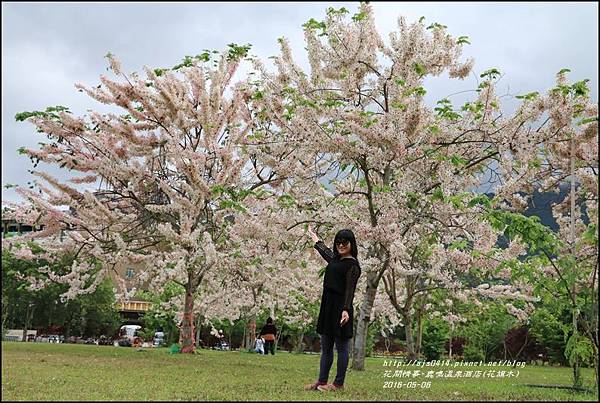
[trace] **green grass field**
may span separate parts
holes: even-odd
[[[570,385],[571,370],[567,368],[526,366],[518,369],[520,375],[510,378],[435,378],[427,379],[422,376],[414,378],[385,377],[385,370],[403,369],[386,367],[383,358],[367,358],[365,371],[347,371],[345,390],[335,392],[303,391],[303,385],[314,381],[318,375],[319,355],[295,354],[277,352],[275,356],[264,356],[248,353],[201,350],[195,355],[170,354],[167,348],[137,350],[133,348],[89,345],[2,342],[2,400],[128,400],[335,400],[537,400],[595,400],[596,394],[554,389],[528,387],[523,384]],[[585,385],[590,386],[593,378],[593,369],[584,368]],[[335,360],[329,377],[331,383],[335,374]],[[487,371],[489,367],[470,368],[463,369]],[[435,371],[461,368],[433,367]],[[407,381],[415,382],[412,387],[406,388]],[[509,371],[509,367],[491,368]],[[408,369],[429,369],[413,366]],[[396,387],[402,381],[402,387]],[[424,382],[430,382],[429,388]]]

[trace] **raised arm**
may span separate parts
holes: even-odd
[[[321,241],[319,240],[318,236],[314,233],[309,224],[308,229],[308,233],[315,244],[314,246],[320,254],[328,263],[332,260],[333,260],[335,256],[333,252]]]
[[[328,263],[332,260],[333,260],[335,256],[333,252],[321,241],[320,240],[315,243],[314,247],[320,254]]]

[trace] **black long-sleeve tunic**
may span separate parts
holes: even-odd
[[[336,258],[334,254],[322,241],[318,241],[314,246],[321,255],[328,263],[325,270],[321,303],[317,324],[317,333],[346,338],[351,338],[353,335],[353,314],[354,310],[352,305],[356,287],[361,271],[358,261],[352,258]],[[347,311],[349,315],[349,320],[342,326],[340,325],[341,315],[343,310]]]

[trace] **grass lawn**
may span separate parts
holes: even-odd
[[[511,367],[470,367],[466,368],[438,367],[386,367],[383,358],[367,358],[365,371],[347,371],[345,391],[334,392],[302,391],[303,385],[314,381],[318,375],[319,355],[293,354],[278,351],[275,356],[264,356],[248,353],[201,350],[196,355],[170,354],[167,348],[137,350],[133,348],[89,345],[2,342],[2,400],[69,400],[73,401],[106,400],[327,400],[509,400],[595,400],[597,394],[574,392],[566,390],[528,387],[523,384],[551,384],[570,385],[571,370],[567,368],[526,366],[514,369],[520,371],[518,376],[510,378],[425,378],[424,373],[431,369],[435,371],[461,370],[511,370]],[[414,378],[385,377],[385,370],[420,369],[424,374]],[[589,387],[594,376],[592,369],[583,368],[584,384]],[[329,377],[331,383],[335,374],[335,360]],[[415,383],[407,387],[409,381]]]

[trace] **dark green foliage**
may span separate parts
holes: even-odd
[[[318,29],[322,30],[321,36],[325,34],[326,25],[324,21],[317,21],[313,18],[312,18],[304,24],[302,25],[306,30]]]
[[[437,318],[432,320],[426,320],[423,327],[422,344],[422,352],[427,360],[436,360],[440,359],[445,350],[445,344],[449,337],[449,327],[447,323],[441,319]]]
[[[39,267],[46,265],[45,261],[33,262],[16,259],[11,252],[4,250],[2,254],[2,319],[4,328],[22,328],[27,325],[31,329],[56,329],[66,336],[74,335],[85,337],[96,337],[102,334],[112,336],[117,330],[120,324],[120,318],[115,306],[115,299],[111,282],[107,280],[100,284],[93,293],[82,295],[64,303],[60,301],[60,295],[68,289],[68,285],[60,284],[52,284],[36,292],[28,291],[26,280],[18,279],[18,275],[33,275]],[[51,266],[55,272],[66,272],[71,264],[70,257],[65,257],[59,262]],[[31,312],[31,323],[26,324],[27,312]]]
[[[564,307],[563,312],[560,313],[561,318],[558,318],[546,308],[540,307],[533,314],[530,319],[530,331],[541,344],[545,347],[549,361],[552,363],[558,363],[562,365],[568,365],[568,361],[565,355],[566,342],[564,334],[564,323],[568,323],[569,317],[568,307]]]
[[[447,99],[443,99],[437,102],[439,106],[434,108],[434,109],[439,117],[453,121],[460,119],[461,115],[457,113],[453,110],[451,102]]]
[[[185,291],[183,287],[175,283],[167,283],[160,294],[156,294],[148,291],[140,291],[136,296],[152,303],[150,309],[143,314],[141,318],[145,329],[152,332],[161,331],[165,332],[165,341],[167,345],[178,342],[179,336],[179,329],[177,326],[175,309],[167,310],[161,308],[161,302],[166,302],[178,295],[182,295]]]
[[[332,7],[328,7],[326,11],[327,15],[334,15],[338,14],[339,15],[343,15],[349,13],[349,12],[345,7],[341,7],[341,8],[336,10],[336,9]]]
[[[251,47],[251,45],[250,44],[242,45],[238,45],[235,43],[230,43],[232,44],[228,44],[229,49],[227,55],[227,59],[230,60],[237,60],[242,58],[246,56]]]
[[[463,360],[469,362],[474,362],[485,361],[485,355],[483,351],[476,345],[472,344],[468,344],[464,347],[463,354]]]
[[[368,15],[364,12],[360,12],[358,13],[353,15],[352,20],[356,22],[364,20],[367,16]]]
[[[368,357],[372,356],[375,343],[375,338],[381,334],[380,331],[380,325],[376,322],[370,324],[368,329],[366,343],[366,356]]]
[[[64,330],[65,335],[79,335],[83,337],[97,337],[101,335],[105,335],[111,337],[115,335],[121,323],[121,319],[115,305],[115,298],[112,284],[109,280],[105,280],[93,293],[81,295],[72,300],[67,302],[62,308],[64,310],[65,320],[62,325]]]
[[[447,26],[436,22],[428,26],[426,29],[431,30],[443,29],[447,28]]]
[[[59,106],[55,106],[47,107],[45,111],[32,111],[28,112],[28,111],[17,113],[15,116],[16,121],[24,121],[29,118],[36,116],[52,119],[57,121],[61,119],[58,113],[62,112],[71,113],[67,107],[62,106],[58,105]]]
[[[479,357],[477,360],[487,361],[499,356],[502,351],[502,346],[506,333],[514,326],[516,319],[508,313],[505,306],[500,303],[496,304],[491,303],[479,313],[474,310],[470,312],[470,320],[459,328],[458,335],[465,337],[467,341],[464,350],[464,359],[467,360],[467,356],[475,360],[475,357]]]
[[[537,92],[532,92],[527,94],[521,95],[517,95],[516,98],[519,99],[530,100],[535,98],[538,97],[539,93],[539,92],[535,91]]]
[[[483,72],[480,76],[482,78],[486,78],[486,77],[491,80],[498,78],[500,75],[501,74],[499,70],[495,68],[493,68]]]
[[[413,64],[413,68],[415,71],[419,76],[423,76],[427,73],[426,69],[423,65],[418,62],[416,62]]]

